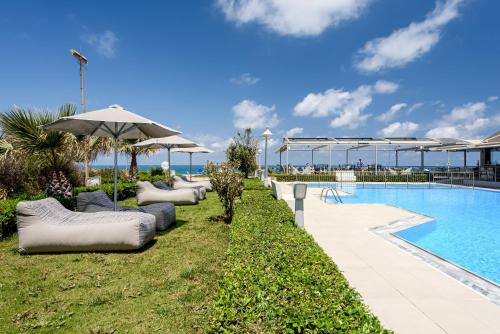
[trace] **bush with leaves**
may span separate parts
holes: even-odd
[[[205,169],[212,185],[213,190],[217,193],[224,210],[224,222],[228,224],[231,223],[234,214],[235,202],[241,196],[243,189],[243,182],[242,175],[237,171],[238,165],[233,162],[225,162],[218,164],[211,162],[207,162]]]
[[[226,151],[226,156],[228,161],[232,162],[238,165],[238,169],[245,175],[245,178],[248,178],[249,174],[255,171],[257,168],[256,158],[258,142],[252,135],[251,129],[246,129],[243,134],[237,133],[237,135],[233,138],[233,142],[229,145]]]

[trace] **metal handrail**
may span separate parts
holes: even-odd
[[[343,202],[337,190],[337,189],[331,187],[329,188],[323,188],[320,195],[320,201],[322,198],[324,194],[324,200],[326,203],[327,199],[328,193],[331,192],[334,199],[335,199],[336,203],[343,203]]]

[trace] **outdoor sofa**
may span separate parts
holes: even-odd
[[[189,181],[178,176],[173,176],[173,188],[176,189],[190,188],[202,186],[208,191],[212,191],[212,186],[210,182],[211,181]]]
[[[136,208],[117,206],[117,211],[122,212],[139,212],[148,213],[154,215],[156,219],[156,230],[161,231],[165,230],[176,223],[176,214],[175,205],[171,203],[159,203],[157,204],[152,204],[144,206],[140,208]],[[103,190],[98,190],[91,192],[82,192],[77,195],[77,211],[82,212],[91,212],[114,211],[114,203]]]
[[[198,203],[199,196],[197,191],[193,189],[188,189],[166,190],[160,189],[156,187],[148,181],[141,181],[136,184],[136,190],[137,202],[139,206],[148,205],[148,204],[169,202],[175,205],[193,205]]]
[[[189,188],[192,189],[196,191],[198,196],[198,199],[201,200],[205,199],[206,195],[206,188],[202,186],[195,186],[197,187],[193,187]],[[168,186],[165,182],[161,181],[157,181],[153,182],[153,184],[155,187],[163,190],[176,190],[172,187]]]
[[[71,211],[67,209],[55,199],[50,197],[40,200],[19,202],[16,207],[17,215],[17,224],[19,240],[19,253],[65,252],[70,251],[112,251],[133,250],[141,248],[155,236],[155,219],[153,215],[141,212],[107,212],[85,213]]]

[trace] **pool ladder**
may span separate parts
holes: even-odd
[[[327,200],[327,197],[330,191],[336,203],[343,203],[343,202],[336,188],[328,187],[330,188],[324,188],[321,190],[320,199],[321,201],[322,197],[326,203]]]

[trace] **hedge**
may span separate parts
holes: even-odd
[[[214,314],[211,320],[211,333],[225,332],[252,333],[387,333],[378,320],[362,302],[359,294],[349,287],[348,283],[334,263],[306,232],[294,226],[292,212],[284,201],[277,201],[273,199],[269,190],[245,190],[242,200],[237,206],[231,229],[230,242],[224,267],[224,274],[216,297]]]
[[[30,197],[20,197],[12,199],[0,200],[0,227],[1,225],[0,235],[1,239],[6,238],[17,230],[16,219],[16,206],[18,202],[25,200],[34,200],[46,197],[42,194],[39,195]],[[109,183],[97,186],[85,187],[78,187],[73,189],[73,197],[62,199],[58,199],[65,207],[71,210],[75,210],[76,206],[76,196],[81,192],[100,190],[102,190],[106,192],[110,198],[113,198],[114,185]],[[131,197],[135,197],[136,193],[135,188],[135,183],[130,183],[118,182],[118,200],[123,200]]]
[[[295,181],[308,182],[333,182],[337,181],[335,175],[321,174],[277,174],[276,176],[276,180],[280,182],[291,182]]]
[[[355,172],[357,182],[428,182],[429,178],[428,174],[421,173],[421,174],[402,175],[390,174],[372,174]],[[336,182],[336,175],[314,174],[276,174],[276,180],[280,182],[291,182],[295,181],[308,182]],[[341,177],[339,177],[339,181],[342,181]]]

